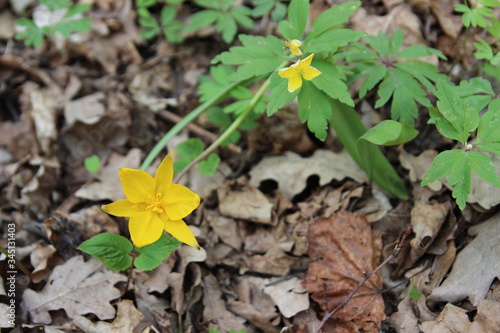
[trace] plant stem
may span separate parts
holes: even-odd
[[[146,170],[151,164],[158,155],[164,148],[169,141],[190,123],[200,115],[205,112],[211,107],[217,104],[222,99],[234,88],[243,82],[242,80],[238,80],[229,85],[223,90],[213,97],[196,108],[187,115],[179,122],[168,131],[158,142],[153,148],[147,156],[143,162],[140,168],[142,170]]]
[[[239,126],[248,115],[255,106],[269,86],[270,82],[270,76],[262,85],[251,100],[249,104],[240,114],[226,130],[221,136],[208,147],[205,151],[192,161],[189,165],[185,167],[183,171],[177,175],[173,182],[174,183],[178,183],[183,176],[195,165],[206,158],[222,144]],[[284,60],[277,69],[278,70],[284,67],[289,62]]]

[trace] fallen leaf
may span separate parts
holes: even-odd
[[[485,209],[489,209],[499,204],[500,202],[500,187],[497,187],[490,183],[485,181],[478,176],[476,172],[472,173],[471,187],[471,191],[467,199],[467,203],[476,203]],[[496,172],[498,173],[500,169],[500,156],[495,154],[486,152],[487,156],[488,154],[492,160],[495,167]]]
[[[409,177],[412,182],[419,183],[430,168],[432,164],[433,159],[438,155],[437,151],[433,150],[427,150],[423,152],[417,156],[412,155],[403,150],[402,149],[399,159],[403,167],[409,171]],[[440,190],[443,185],[440,180],[436,180],[436,181],[427,185],[430,189],[436,192]]]
[[[284,317],[290,318],[297,314],[297,313],[308,309],[310,305],[309,296],[307,292],[299,279],[295,277],[284,281],[265,286],[263,289],[266,294],[270,296]],[[277,279],[267,279],[266,282],[269,283],[276,282]]]
[[[469,228],[469,235],[477,235],[475,239],[469,244],[458,254],[451,272],[444,282],[438,287],[433,290],[432,294],[428,297],[428,301],[444,301],[454,303],[462,300],[468,297],[473,305],[477,305],[480,300],[484,299],[494,279],[496,278],[500,279],[500,248],[498,240],[500,239],[500,214],[497,214],[479,225]]]
[[[96,93],[89,95],[67,102],[64,108],[64,114],[67,126],[72,126],[77,120],[85,124],[90,125],[97,123],[105,113],[105,108],[102,102],[106,97],[104,93],[100,92],[96,92]]]
[[[139,167],[141,156],[141,149],[131,149],[125,157],[117,154],[113,154],[106,165],[101,169],[97,175],[98,181],[81,187],[75,194],[77,197],[90,200],[97,201],[108,199],[112,201],[117,201],[125,198],[122,188],[121,182],[118,176],[119,169],[125,167],[134,169],[138,169]]]
[[[323,186],[329,183],[334,179],[340,181],[346,178],[350,178],[358,182],[362,183],[367,181],[367,176],[354,161],[350,155],[345,151],[338,153],[326,150],[317,150],[311,157],[305,158],[289,151],[282,156],[276,156],[266,157],[252,169],[249,173],[251,177],[250,184],[255,187],[259,187],[261,182],[265,180],[273,180],[277,182],[280,190],[291,201],[294,196],[302,192],[307,187],[307,180],[311,175],[319,175],[319,185]]]
[[[226,184],[217,189],[220,213],[225,216],[266,224],[272,224],[272,212],[274,206],[264,194],[256,188],[252,186],[245,186],[234,190],[230,188],[230,185]]]
[[[110,323],[102,321],[94,322],[80,315],[75,316],[73,319],[74,324],[83,331],[89,333],[131,333],[140,323],[144,317],[141,312],[138,311],[131,300],[122,300],[117,304],[118,309],[116,318]]]
[[[427,321],[422,323],[422,329],[423,333],[436,333],[459,332],[475,333],[498,332],[500,325],[500,302],[492,300],[481,300],[477,305],[477,313],[472,322],[470,321],[467,310],[456,306],[450,303],[447,304],[437,319],[433,321]]]
[[[203,278],[204,292],[203,302],[204,306],[203,315],[204,321],[213,324],[209,325],[222,332],[228,332],[232,329],[236,331],[245,329],[245,326],[243,325],[244,319],[238,317],[227,309],[224,301],[222,298],[222,294],[220,286],[216,278],[210,274]]]
[[[353,213],[343,212],[329,216],[320,218],[310,225],[308,233],[308,253],[313,261],[310,265],[304,282],[306,289],[312,294],[311,296],[325,312],[333,310],[358,284],[364,277],[378,266],[382,247],[380,234],[372,228],[364,217]],[[335,328],[353,331],[376,332],[385,318],[383,298],[379,292],[382,288],[383,281],[380,271],[366,282],[354,298],[328,321],[335,324]]]
[[[94,314],[101,320],[113,319],[115,315],[115,309],[108,302],[121,296],[120,291],[114,287],[115,283],[126,280],[126,276],[107,270],[99,261],[92,259],[84,263],[83,256],[75,256],[62,265],[55,267],[47,283],[42,291],[38,292],[28,289],[23,293],[21,307],[25,315],[30,314],[32,322],[48,324],[52,321],[49,311],[63,309],[69,317],[73,318],[77,315]]]

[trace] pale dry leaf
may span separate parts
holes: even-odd
[[[170,315],[167,310],[171,309],[170,305],[164,297],[157,297],[156,295],[148,293],[148,288],[145,284],[149,277],[148,272],[138,271],[134,279],[134,288],[133,288],[136,300],[138,310],[143,314],[148,322],[155,323],[161,328],[166,329],[167,332],[172,331],[167,329],[170,328]]]
[[[238,189],[232,190],[229,185],[225,184],[217,189],[217,192],[219,204],[219,210],[222,215],[239,219],[242,219],[265,224],[272,224],[272,213],[274,205],[260,190],[253,186],[245,186]]]
[[[126,280],[126,276],[108,270],[98,261],[94,259],[85,262],[82,256],[75,256],[62,265],[56,266],[43,290],[39,292],[28,289],[23,293],[22,308],[25,313],[29,313],[32,321],[38,323],[48,324],[52,321],[49,311],[63,309],[70,318],[80,315],[92,313],[102,320],[111,319],[115,316],[115,310],[109,302],[121,296],[120,291],[114,287],[115,283]]]
[[[222,216],[218,213],[212,210],[205,210],[204,215],[204,220],[207,221],[221,241],[229,245],[236,250],[240,252],[243,243],[238,231],[238,224],[234,219]]]
[[[468,297],[473,305],[477,305],[480,300],[484,299],[491,285],[495,278],[500,279],[500,248],[499,244],[500,236],[500,214],[497,214],[486,221],[469,229],[469,234],[478,236],[458,254],[451,272],[444,282],[438,287],[434,289],[432,293],[428,298],[429,301],[445,301],[453,303],[460,301]]]
[[[35,127],[36,135],[41,148],[44,153],[50,156],[52,154],[53,144],[58,135],[57,122],[57,115],[56,106],[59,98],[62,94],[61,90],[53,84],[48,88],[39,88],[30,92],[31,110],[31,114]]]
[[[279,315],[275,312],[268,312],[264,313],[260,311],[253,304],[230,300],[227,303],[230,310],[238,315],[247,319],[254,325],[259,328],[263,331],[267,333],[277,333],[281,330],[273,324],[273,320]]]
[[[291,200],[296,195],[302,192],[307,187],[307,180],[311,175],[319,175],[319,184],[322,186],[328,184],[334,179],[340,181],[346,178],[350,178],[358,182],[362,183],[367,181],[367,176],[354,161],[348,152],[335,153],[331,151],[323,150],[318,150],[310,157],[304,158],[292,152],[288,152],[281,156],[273,156],[265,158],[253,168],[250,172],[251,179],[249,184],[258,188],[263,180],[273,180],[278,183],[278,187],[285,196]]]
[[[417,156],[412,155],[403,150],[399,156],[399,159],[403,167],[409,171],[409,177],[412,182],[420,182],[423,178],[427,171],[431,167],[433,159],[438,155],[437,151],[433,150],[427,150],[423,152]],[[436,180],[436,181],[427,185],[430,189],[436,192],[440,190],[443,184],[440,180]]]
[[[93,322],[85,317],[78,315],[73,318],[74,324],[83,331],[87,333],[131,333],[140,323],[144,319],[144,315],[136,309],[132,301],[130,300],[123,300],[118,303],[117,317],[110,323],[103,321]]]
[[[73,125],[77,120],[85,124],[90,125],[97,123],[105,113],[105,107],[102,102],[106,97],[104,93],[100,92],[96,92],[96,93],[79,98],[75,100],[70,101],[65,104],[64,110],[64,114],[67,125],[69,126]]]
[[[414,311],[411,298],[407,295],[403,300],[399,302],[398,307],[398,311],[392,314],[389,319],[389,322],[394,329],[399,333],[420,333],[418,326],[419,320]]]
[[[325,311],[331,311],[355,288],[365,275],[374,270],[379,264],[382,246],[380,233],[372,229],[370,225],[364,217],[353,213],[344,212],[320,218],[310,225],[308,233],[308,254],[313,261],[309,266],[304,284],[311,296],[321,307]],[[378,332],[378,328],[385,318],[384,303],[381,295],[378,291],[382,289],[383,280],[379,271],[359,289],[358,296],[351,299],[349,303],[332,316],[335,321],[328,321],[333,324],[336,332],[350,331]]]
[[[108,199],[112,201],[117,201],[125,198],[120,180],[118,174],[120,168],[127,168],[138,169],[141,157],[141,150],[136,148],[130,150],[126,156],[122,156],[115,153],[111,156],[107,164],[101,169],[97,175],[99,181],[85,185],[76,191],[75,196],[85,199],[96,201],[104,200]]]
[[[297,313],[308,309],[310,305],[309,296],[300,279],[295,277],[284,281],[263,287],[264,292],[271,297],[284,317],[290,318],[297,314]],[[277,280],[266,279],[266,282],[272,282]]]
[[[14,17],[11,13],[10,11],[2,11],[0,14],[0,40],[7,40],[13,38],[15,34],[14,23]]]
[[[203,302],[204,306],[203,315],[204,322],[213,324],[209,326],[216,328],[219,332],[228,332],[232,329],[238,331],[246,328],[243,324],[245,320],[240,317],[238,317],[227,309],[224,301],[222,298],[222,294],[220,286],[216,278],[212,275],[208,275],[203,278],[204,292]]]
[[[481,300],[477,306],[477,314],[472,322],[470,321],[467,310],[456,306],[450,303],[447,304],[437,319],[433,321],[427,321],[422,323],[422,329],[423,333],[441,333],[456,332],[479,333],[499,332],[500,324],[500,302],[492,300]]]

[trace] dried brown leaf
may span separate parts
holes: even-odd
[[[307,290],[312,294],[312,298],[319,304],[324,311],[331,311],[355,288],[365,275],[372,271],[378,266],[382,247],[380,234],[372,229],[370,225],[364,217],[353,213],[342,212],[328,217],[320,218],[310,226],[308,234],[308,255],[315,261],[310,264],[304,283]],[[378,292],[382,287],[383,280],[381,274],[377,273],[365,283],[356,296],[342,309],[333,316],[331,322],[335,322],[334,329],[361,330],[365,332],[378,332],[381,322],[385,319],[383,298]]]

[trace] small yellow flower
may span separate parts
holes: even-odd
[[[288,91],[292,92],[301,87],[302,85],[302,78],[306,80],[311,80],[321,74],[321,72],[315,68],[310,65],[312,61],[314,54],[310,54],[306,59],[300,60],[294,64],[286,68],[279,70],[278,75],[283,78],[288,78]]]
[[[106,213],[117,216],[130,217],[129,224],[129,229],[132,241],[136,247],[141,247],[153,243],[160,238],[164,230],[183,243],[199,249],[198,243],[190,229],[182,219],[188,215],[200,205],[200,197],[185,186],[177,184],[172,184],[173,174],[173,150],[161,163],[154,178],[145,171],[126,168],[120,169],[119,174],[124,193],[127,198],[101,207]]]
[[[291,53],[295,55],[302,55],[302,51],[298,48],[302,45],[302,42],[300,40],[294,39],[295,40],[285,41],[284,42],[285,46],[289,48]]]

